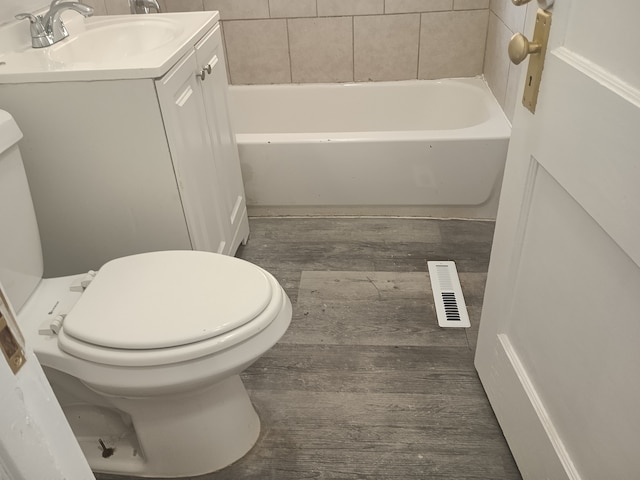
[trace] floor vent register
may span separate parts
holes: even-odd
[[[432,288],[438,321],[439,327],[470,327],[470,322],[455,263],[451,261],[428,261],[428,267]]]

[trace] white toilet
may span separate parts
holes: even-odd
[[[261,424],[238,375],[282,338],[291,321],[291,303],[280,285],[268,272],[246,261],[213,253],[192,251],[169,251],[140,254],[110,261],[97,272],[42,280],[42,254],[37,224],[24,168],[17,143],[23,135],[10,115],[0,110],[0,281],[16,313],[23,333],[37,355],[93,471],[148,477],[173,477],[197,475],[221,469],[245,455],[256,442]]]

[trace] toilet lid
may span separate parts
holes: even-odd
[[[147,253],[116,259],[105,264],[66,317],[63,326],[65,334],[81,341],[103,347],[122,349],[157,349],[189,344],[217,336],[246,324],[258,316],[270,302],[273,294],[271,285],[262,269],[250,263],[236,258],[208,252],[190,251],[167,251]]]

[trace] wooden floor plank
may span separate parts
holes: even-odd
[[[302,276],[292,324],[281,342],[307,344],[435,346],[439,345],[460,346],[466,345],[465,331],[458,329],[443,329],[438,327],[429,278],[427,272],[347,272],[333,271],[311,272],[304,271]]]
[[[470,395],[484,394],[472,362],[472,354],[465,343],[462,347],[424,347],[278,344],[244,372],[243,377],[248,388],[316,391],[382,393],[423,393],[446,392],[451,394]]]
[[[417,242],[442,243],[441,228],[437,222],[408,218],[404,219],[372,218],[360,218],[356,219],[335,217],[327,218],[282,218],[265,217],[251,219],[251,243],[273,240],[284,243],[303,244],[320,240],[330,243],[350,243],[361,242],[380,243],[389,242],[394,243]],[[355,219],[359,228],[353,229]]]
[[[259,218],[250,220],[251,238],[237,255],[266,268],[281,282],[293,302],[294,313],[291,326],[280,342],[241,375],[261,419],[262,430],[258,442],[246,456],[222,471],[192,478],[196,480],[424,480],[522,480],[472,364],[493,232],[493,222],[382,218]],[[437,325],[426,261],[431,260],[455,260],[472,324],[470,329],[441,329]],[[98,474],[98,480],[124,479],[129,477]]]
[[[482,243],[470,243],[463,248],[454,244],[405,243],[343,242],[330,242],[316,241],[304,244],[280,243],[276,242],[267,245],[244,247],[240,253],[241,257],[270,271],[280,269],[290,271],[296,270],[391,271],[400,272],[427,271],[427,261],[455,261],[460,272],[487,272],[490,246]]]

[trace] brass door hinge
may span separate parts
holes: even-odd
[[[9,324],[17,325],[1,290],[0,293],[0,348],[13,373],[16,374],[25,362],[25,356],[22,344],[21,337],[15,334],[11,329]],[[9,315],[12,320],[7,321]]]

